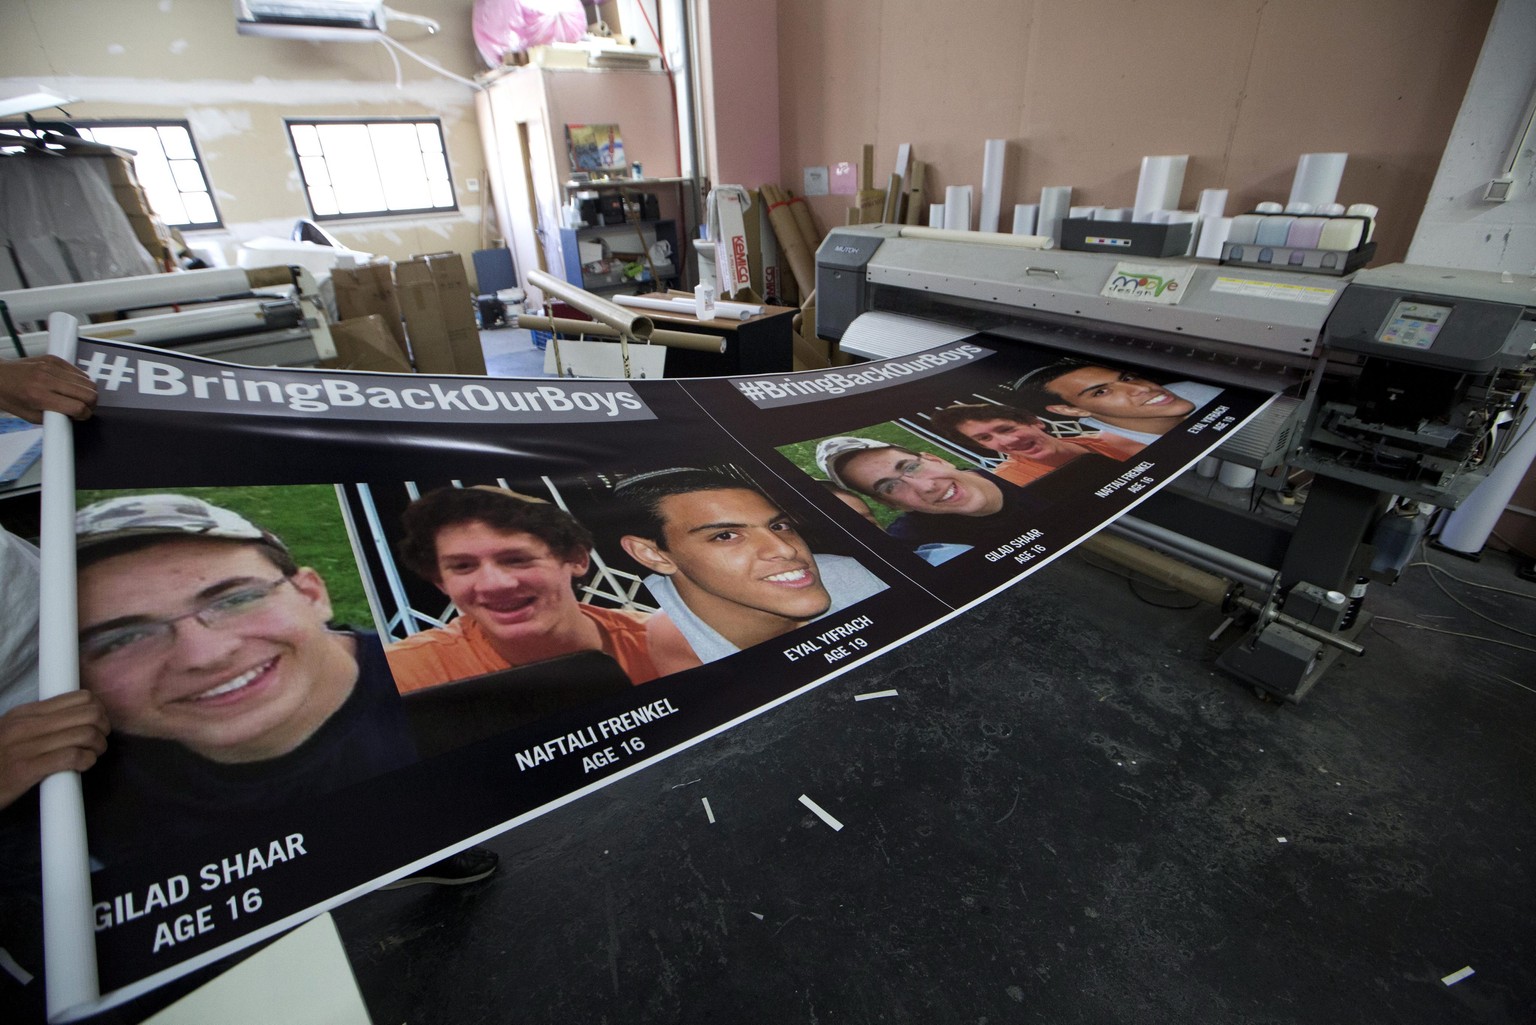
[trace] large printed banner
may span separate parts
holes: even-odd
[[[99,415],[76,428],[81,682],[101,696],[114,726],[108,756],[84,776],[102,1004],[107,1007],[716,733],[917,635],[1034,571],[1166,484],[1264,407],[1267,395],[1095,364],[979,336],[901,359],[774,377],[632,381],[483,379],[239,367],[132,346],[82,341],[78,361],[100,385]]]

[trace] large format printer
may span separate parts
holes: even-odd
[[[1536,291],[1525,277],[1398,265],[1334,276],[1176,258],[1162,262],[1196,267],[1179,304],[1165,305],[1103,297],[1101,292],[1123,256],[1009,246],[1007,236],[945,237],[890,224],[835,228],[817,249],[817,335],[844,343],[844,351],[867,357],[899,355],[913,348],[859,331],[860,318],[890,316],[1039,345],[1073,355],[1281,393],[1274,404],[1216,452],[1222,460],[1268,472],[1281,483],[1294,471],[1309,471],[1313,478],[1299,516],[1289,523],[1167,488],[1112,528],[1121,536],[1233,584],[1222,604],[1247,630],[1217,661],[1263,695],[1299,701],[1340,650],[1361,652],[1355,638],[1367,619],[1352,619],[1346,594],[1361,579],[1394,577],[1402,562],[1384,571],[1377,557],[1389,504],[1417,503],[1455,509],[1507,452],[1530,416],[1527,401],[1536,364]],[[1138,266],[1161,261],[1137,256]]]

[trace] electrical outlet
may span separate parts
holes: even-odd
[[[472,193],[478,193],[481,184],[477,178],[469,178],[465,180],[465,187],[467,192]]]

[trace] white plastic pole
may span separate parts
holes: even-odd
[[[50,1021],[99,997],[87,839],[80,773],[66,770],[45,778],[39,788],[47,1010]],[[39,606],[39,695],[43,700],[79,689],[74,516],[74,458],[71,420],[60,412],[44,412],[40,544],[42,563]],[[69,314],[55,313],[49,317],[50,353],[74,363],[79,321]]]

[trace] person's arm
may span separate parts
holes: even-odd
[[[56,772],[67,770],[83,771],[91,767],[106,747],[110,727],[104,710],[98,699],[88,691],[76,691],[47,699],[17,706],[0,717],[0,810],[8,807],[46,777]]]
[[[44,355],[24,358],[0,360],[0,409],[34,423],[41,423],[43,411],[57,411],[77,420],[88,419],[97,400],[96,386],[85,373],[57,356]]]

